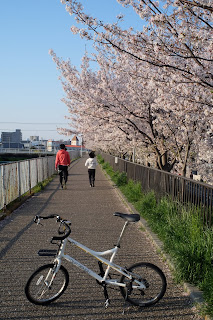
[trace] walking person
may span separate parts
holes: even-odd
[[[95,157],[95,153],[93,151],[89,153],[89,158],[86,160],[85,165],[86,166],[88,167],[88,171],[90,187],[94,187],[95,178],[95,174],[97,163],[97,161]]]
[[[55,167],[56,171],[58,167],[59,171],[59,175],[61,177],[59,178],[62,190],[63,188],[64,187],[66,190],[66,185],[68,177],[68,166],[70,165],[71,161],[69,153],[67,152],[64,144],[62,144],[60,145],[60,149],[57,153],[55,163]],[[65,185],[63,186],[63,177],[64,179],[64,181]]]

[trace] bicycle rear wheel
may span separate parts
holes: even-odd
[[[141,262],[130,266],[127,270],[135,274],[141,278],[137,279],[133,274],[133,282],[125,276],[121,276],[120,282],[125,283],[128,287],[120,287],[121,293],[125,300],[129,302],[134,305],[144,307],[152,305],[159,301],[164,295],[166,291],[166,287],[167,285],[165,276],[163,272],[156,266],[150,263]],[[144,289],[138,288],[140,287],[140,283],[144,284],[146,288]]]
[[[48,264],[42,266],[35,271],[31,276],[28,281],[25,287],[25,292],[27,299],[31,302],[35,304],[42,305],[46,305],[50,303],[60,297],[66,289],[68,285],[69,281],[69,275],[66,269],[62,265],[56,274],[55,272],[55,264]]]

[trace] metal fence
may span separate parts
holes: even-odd
[[[158,197],[160,198],[166,195],[170,195],[173,201],[177,201],[185,205],[193,205],[198,208],[199,208],[202,215],[204,225],[208,225],[209,226],[213,225],[213,221],[212,217],[213,213],[213,186],[197,181],[163,171],[130,162],[101,152],[101,155],[107,163],[108,162],[112,167],[115,171],[124,172],[127,174],[127,178],[141,183],[142,189],[145,193],[153,189]]]
[[[39,183],[52,176],[55,172],[55,156],[47,156],[9,163],[3,164],[0,165],[0,209],[4,208],[11,202],[18,198],[24,194],[29,191]],[[80,150],[72,151],[69,152],[72,159],[80,156]]]

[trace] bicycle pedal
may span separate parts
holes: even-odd
[[[126,293],[126,300],[129,294],[130,295],[131,294],[133,289],[132,286],[133,279],[127,283],[126,284],[126,290],[127,288]]]

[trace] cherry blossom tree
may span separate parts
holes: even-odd
[[[212,67],[212,24],[211,20],[212,10],[206,1],[199,2],[185,1],[165,1],[165,11],[170,12],[166,14],[158,4],[151,1],[125,1],[117,0],[124,6],[131,5],[139,16],[149,22],[143,31],[123,30],[118,25],[119,21],[112,25],[106,24],[84,13],[82,6],[78,1],[60,1],[65,4],[70,14],[75,14],[77,22],[84,23],[87,29],[72,27],[72,32],[93,41],[97,52],[92,58],[98,65],[98,71],[91,70],[89,64],[90,59],[87,54],[84,56],[80,72],[67,61],[59,60],[52,51],[53,58],[61,72],[63,87],[68,97],[63,101],[67,104],[70,114],[70,120],[77,132],[82,132],[87,146],[99,148],[116,153],[131,153],[134,147],[139,158],[153,159],[158,168],[169,171],[173,169],[184,175],[193,162],[193,166],[199,166],[205,180],[208,173],[206,168],[210,169],[212,158],[211,150],[212,146],[212,88],[213,84]],[[172,4],[172,10],[167,8]]]
[[[86,27],[86,29],[74,26],[70,29],[74,33],[79,33],[81,37],[89,40],[93,40],[96,45],[103,46],[107,49],[112,45],[118,52],[130,55],[134,58],[139,60],[161,68],[172,68],[188,81],[195,81],[204,86],[213,87],[212,60],[212,53],[213,49],[212,34],[213,29],[212,22],[212,14],[213,6],[207,5],[211,1],[205,0],[195,3],[191,1],[172,0],[164,1],[165,5],[162,9],[157,1],[145,0],[116,0],[124,6],[132,6],[135,11],[140,17],[148,22],[148,24],[143,31],[123,30],[118,26],[118,22],[113,24],[105,24],[101,21],[84,13],[81,3],[75,0],[61,0],[62,3],[66,3],[66,9],[71,15],[74,14],[77,23],[83,23]],[[118,16],[118,21],[123,17]]]

